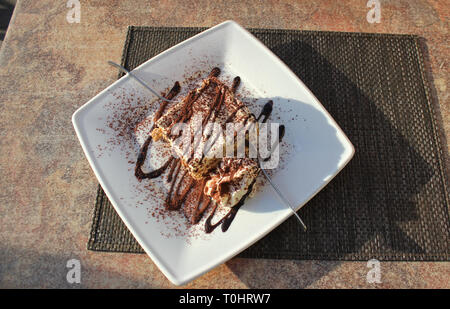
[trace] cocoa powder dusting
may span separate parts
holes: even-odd
[[[211,221],[213,217],[220,217],[212,230],[221,222],[223,231],[227,230],[238,210],[242,205],[245,199],[240,202],[238,207],[233,208],[229,211],[221,208],[203,193],[207,179],[195,180],[189,174],[179,158],[174,158],[171,149],[166,146],[160,146],[161,142],[153,142],[150,133],[155,128],[155,123],[172,104],[161,100],[155,101],[148,97],[119,88],[112,93],[114,99],[104,107],[111,111],[105,118],[109,133],[104,129],[96,129],[100,133],[109,135],[106,145],[97,147],[99,157],[114,149],[120,149],[126,157],[131,170],[133,165],[138,182],[134,189],[137,197],[133,207],[146,207],[148,219],[162,223],[166,228],[160,233],[167,237],[182,237],[187,240],[199,237],[204,237],[206,227],[206,233],[211,232]],[[200,95],[194,92],[199,86],[206,72],[200,71],[185,77],[182,87],[178,81],[170,88],[167,88],[161,95],[171,100],[186,95],[184,110],[180,116],[173,120],[173,124],[180,121],[185,122],[192,116],[194,112],[192,107]],[[226,91],[217,86],[216,98],[208,109],[195,111],[208,116],[202,120],[215,120],[217,112],[224,104]],[[230,91],[235,93],[242,82],[238,76],[231,80],[227,80],[226,84],[230,85]],[[264,184],[261,176],[250,186],[255,188],[254,192]],[[214,68],[209,75],[212,80],[220,75],[220,68]],[[242,89],[234,96],[238,99],[251,96]],[[242,105],[235,108],[225,121],[231,121]],[[230,189],[227,184],[221,187],[221,194],[227,194]],[[249,106],[255,108],[258,104],[256,99],[250,99]],[[147,137],[140,148],[136,139]],[[151,147],[161,148],[150,155]],[[270,111],[264,115],[264,122],[269,117]],[[150,165],[161,167],[148,170]],[[251,187],[245,197],[252,193]],[[155,165],[154,160],[160,163]]]

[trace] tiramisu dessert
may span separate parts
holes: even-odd
[[[251,192],[260,170],[257,159],[248,158],[239,158],[227,156],[230,152],[234,154],[236,148],[248,146],[249,131],[258,129],[258,121],[263,117],[262,122],[266,121],[272,110],[272,101],[267,103],[260,116],[256,118],[249,110],[235,95],[237,89],[240,83],[240,77],[235,77],[231,85],[227,85],[218,79],[220,68],[213,68],[208,77],[204,79],[200,87],[191,91],[180,101],[167,108],[168,102],[163,101],[154,116],[154,123],[150,134],[141,148],[135,167],[135,175],[139,180],[159,177],[164,173],[170,188],[165,201],[166,210],[183,210],[189,221],[193,224],[198,223],[204,214],[210,208],[209,216],[206,220],[205,230],[208,234],[221,224],[223,232],[227,230],[238,210],[243,204],[246,198]],[[151,142],[161,139],[169,143],[174,154],[159,168],[150,172],[144,172],[142,168]],[[219,125],[224,132],[229,122],[235,125],[246,134],[243,143],[239,144],[240,139],[236,138],[230,141],[215,133],[214,125]],[[214,224],[212,222],[217,206],[230,208],[229,212]],[[177,81],[173,87],[165,97],[170,100],[174,99],[180,92],[180,85]],[[182,138],[182,132],[176,129],[177,124],[183,124],[190,132],[187,136],[188,140]]]

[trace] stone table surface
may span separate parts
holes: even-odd
[[[370,24],[366,18],[368,10],[366,0],[336,1],[206,1],[88,0],[81,1],[81,23],[69,23],[66,18],[68,1],[33,0],[19,0],[14,13],[0,53],[0,287],[87,288],[145,287],[168,288],[174,287],[146,255],[92,252],[86,250],[97,186],[97,181],[83,154],[71,123],[71,115],[75,110],[116,79],[117,70],[105,64],[106,59],[120,62],[128,25],[167,26],[212,26],[231,18],[245,27],[417,34],[426,39],[430,61],[430,70],[436,103],[440,108],[445,130],[442,136],[448,140],[450,132],[450,108],[448,91],[449,63],[449,6],[447,1],[400,0],[396,1],[381,0],[381,22]],[[450,288],[450,262],[381,262],[382,284],[366,283],[367,270],[367,262],[308,261],[245,259],[234,258],[188,284],[190,288]],[[81,284],[70,285],[66,280],[67,261],[73,258],[80,259],[82,268]]]

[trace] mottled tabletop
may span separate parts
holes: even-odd
[[[444,124],[443,140],[450,137],[450,107],[447,86],[449,74],[449,24],[450,8],[447,1],[398,0],[304,1],[158,1],[82,0],[78,16],[74,6],[66,7],[69,1],[19,0],[0,52],[0,287],[82,288],[175,288],[145,254],[100,253],[86,250],[97,187],[97,180],[82,152],[71,123],[71,114],[117,78],[117,70],[106,64],[106,60],[120,61],[128,25],[163,26],[212,26],[231,18],[245,27],[416,34],[424,38],[428,47],[429,73],[435,103],[441,114],[440,120]],[[365,262],[275,260],[234,258],[188,284],[189,288],[450,288],[450,262],[380,262],[381,283],[368,282],[367,274],[370,269]],[[78,259],[81,264],[81,283],[71,283],[67,281],[68,261]]]

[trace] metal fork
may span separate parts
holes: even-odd
[[[133,78],[137,81],[143,86],[150,91],[160,99],[165,101],[168,102],[174,102],[174,100],[170,100],[165,98],[160,95],[149,86],[148,85],[147,83],[142,80],[133,73],[128,70],[124,67],[118,64],[111,61],[108,61],[108,65],[109,64],[117,68],[121,71],[127,74]]]

